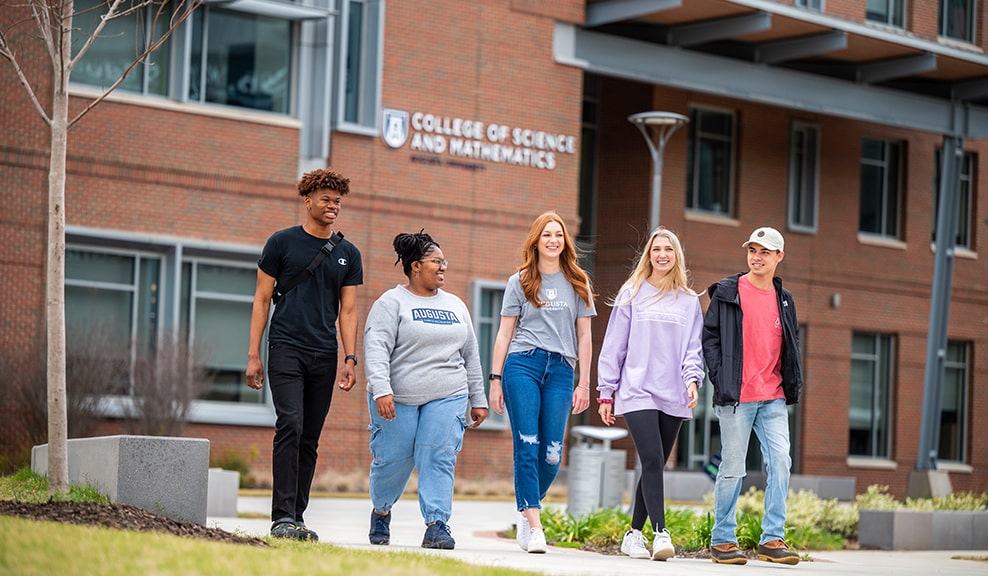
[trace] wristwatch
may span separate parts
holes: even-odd
[[[501,382],[502,378],[501,374],[494,373],[490,373],[488,378],[490,381],[497,380]]]
[[[348,360],[353,360],[354,364],[354,367],[356,367],[358,363],[356,355],[346,355],[344,361],[345,362]]]

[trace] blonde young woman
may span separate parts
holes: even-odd
[[[490,405],[499,415],[507,410],[513,437],[514,478],[517,508],[521,515],[518,525],[517,540],[520,547],[530,553],[546,553],[546,542],[540,519],[541,502],[560,469],[568,415],[582,412],[589,407],[589,371],[592,353],[591,318],[596,315],[588,274],[578,266],[575,245],[561,217],[549,211],[535,219],[523,246],[523,263],[508,281],[502,304],[500,327],[495,341],[490,378]],[[574,369],[577,363],[580,367],[577,385],[574,390]]]
[[[617,416],[624,416],[643,468],[636,490],[632,524],[622,543],[621,552],[634,558],[665,560],[675,554],[669,533],[665,530],[663,470],[684,420],[691,418],[704,375],[701,338],[703,321],[698,295],[691,289],[682,246],[676,234],[660,226],[650,234],[634,270],[615,298],[598,361],[599,414],[604,424],[613,425]],[[651,519],[655,537],[651,552],[642,533],[647,517]]]

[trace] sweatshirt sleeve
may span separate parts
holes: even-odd
[[[386,292],[373,304],[366,321],[365,326],[363,343],[364,347],[365,373],[368,391],[374,399],[393,394],[390,365],[392,353],[395,347],[399,320],[399,302]]]
[[[597,388],[600,398],[612,399],[619,384],[623,367],[627,356],[631,319],[631,303],[617,304],[612,308],[598,358],[598,383]],[[619,295],[618,302],[623,302],[622,295]]]
[[[702,386],[704,378],[702,334],[704,321],[701,306],[698,298],[696,296],[693,317],[689,327],[688,340],[686,344],[682,370],[683,386],[687,387],[691,382],[697,382],[698,388]]]

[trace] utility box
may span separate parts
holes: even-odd
[[[574,517],[581,517],[600,509],[622,506],[627,473],[625,469],[626,457],[626,450],[614,450],[610,448],[611,442],[623,438],[628,434],[627,430],[620,428],[585,426],[576,426],[571,429],[571,434],[576,442],[569,451],[568,492],[568,500],[567,513]]]

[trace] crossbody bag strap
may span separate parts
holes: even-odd
[[[276,297],[275,303],[288,292],[313,275],[316,269],[326,257],[332,254],[336,247],[343,238],[342,234],[335,232],[320,249],[308,266],[282,286],[276,286],[274,293]]]

